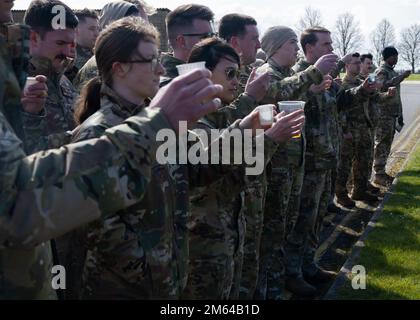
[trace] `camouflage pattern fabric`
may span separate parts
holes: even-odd
[[[83,47],[79,45],[77,45],[76,48],[76,53],[77,53],[74,65],[78,69],[76,70],[80,70],[87,62],[93,55],[93,53],[91,49]]]
[[[191,208],[191,217],[188,224],[190,239],[190,256],[188,282],[182,298],[188,299],[238,299],[240,277],[242,270],[243,251],[245,232],[245,219],[243,211],[243,198],[241,193],[243,186],[243,172],[239,171],[226,176],[209,186],[195,189],[190,196]],[[195,130],[198,134],[203,130],[210,135],[212,129],[222,129],[228,127],[231,123],[229,116],[229,108],[222,109],[204,117],[197,125]]]
[[[161,62],[165,70],[165,74],[161,77],[160,82],[160,87],[162,87],[170,83],[174,78],[178,76],[178,71],[176,67],[178,65],[184,64],[187,63],[174,57],[173,55],[169,54],[163,54],[162,57]]]
[[[3,63],[7,65],[3,70],[5,71],[4,75],[7,79],[3,82],[5,85],[3,89],[7,91],[6,100],[2,107],[2,111],[8,120],[14,131],[20,139],[24,140],[27,133],[25,132],[22,120],[22,108],[20,100],[20,89],[23,89],[26,81],[28,64],[30,58],[29,53],[30,47],[29,38],[30,30],[28,26],[17,24],[9,24],[0,25],[0,54],[3,58]]]
[[[286,276],[291,277],[301,276],[303,272],[312,276],[316,270],[316,263],[314,259],[315,252],[318,247],[319,236],[322,225],[322,221],[327,209],[330,197],[331,183],[331,170],[311,170],[313,171],[305,170],[301,192],[299,215],[295,224],[288,235],[285,247],[285,270]]]
[[[362,193],[366,192],[369,179],[369,168],[370,160],[373,148],[370,129],[372,125],[367,109],[371,99],[361,105],[350,108],[346,108],[346,117],[348,129],[352,135],[352,140],[346,140],[343,139],[340,160],[337,172],[337,177],[335,181],[335,189],[338,194],[348,194],[347,185],[351,172],[354,189],[353,192]],[[363,81],[359,77],[353,78],[347,75],[343,78],[342,89],[350,89],[361,85]]]
[[[286,251],[286,276],[298,276],[302,274],[302,270],[310,274],[316,271],[316,263],[313,259],[323,218],[331,196],[331,182],[332,170],[336,170],[340,152],[340,142],[342,133],[346,129],[341,127],[340,122],[347,109],[364,103],[369,97],[361,86],[345,90],[335,83],[329,89],[319,93],[307,92],[304,100],[307,101],[305,108],[305,137],[307,141],[305,160],[305,172],[303,180],[300,209],[296,224],[291,235],[287,238]],[[302,59],[293,68],[296,73],[307,69],[310,65],[306,60]]]
[[[62,74],[57,73],[53,71],[52,65],[49,59],[39,57],[35,57],[30,60],[29,73],[31,76],[40,75],[45,75],[47,79],[48,95],[45,106],[45,112],[40,115],[35,115],[24,113],[23,119],[25,128],[30,134],[27,135],[25,143],[25,149],[28,154],[38,151],[58,147],[69,142],[69,136],[66,132],[75,128],[75,123],[73,114],[73,110],[77,97],[74,87],[68,79]]]
[[[74,87],[77,92],[81,92],[82,89],[85,84],[90,80],[98,76],[98,70],[95,56],[93,55],[79,70],[76,76],[73,81],[73,83]]]
[[[287,148],[282,152],[278,151],[272,158],[270,175],[267,176],[268,184],[264,215],[264,226],[262,235],[259,274],[258,298],[280,300],[284,285],[284,244],[287,236],[286,225],[296,221],[299,211],[300,196],[303,174],[303,164],[305,148],[304,134],[300,138],[292,139],[287,144]],[[266,64],[259,68],[257,72],[269,72],[270,76],[269,90],[261,104],[271,103],[277,105],[278,100],[289,100],[298,99],[308,89],[311,84],[322,82],[322,74],[312,66],[299,74],[295,74],[290,68],[279,67],[271,58]]]
[[[400,84],[403,79],[393,68],[384,62],[380,66],[376,71],[377,81],[383,84],[381,91],[386,92],[390,86],[397,86],[397,92],[396,96],[380,103],[378,121],[375,133],[374,167],[375,174],[386,174],[386,164],[389,156],[395,133],[395,122],[397,117],[402,117],[402,105],[400,93],[401,91]]]

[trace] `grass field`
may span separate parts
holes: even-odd
[[[369,235],[365,246],[362,250],[357,264],[365,267],[367,275],[366,290],[353,290],[349,280],[339,293],[338,299],[352,299],[363,300],[378,299],[382,300],[393,299],[420,299],[420,145],[416,150],[400,177],[394,193],[387,204],[375,228]]]
[[[420,81],[420,74],[411,74],[409,77],[408,79],[407,77],[407,81]]]

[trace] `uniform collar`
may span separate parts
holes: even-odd
[[[343,76],[343,81],[347,82],[348,83],[352,83],[354,84],[358,82],[358,76],[351,76],[347,74],[345,74],[344,78]]]
[[[166,72],[165,76],[172,78],[174,78],[178,76],[178,72],[176,66],[178,65],[185,64],[185,62],[177,58],[176,58],[171,54],[167,54],[162,56],[161,62],[164,67]]]
[[[113,108],[114,111],[119,114],[123,117],[126,118],[133,115],[137,114],[143,107],[144,109],[144,104],[140,105],[135,104],[129,101],[128,101],[120,96],[111,88],[105,84],[102,84],[101,89],[101,97],[107,97],[110,101],[114,103]]]
[[[290,67],[280,66],[272,59],[270,58],[268,61],[269,66],[274,70],[282,74],[282,75],[286,75],[286,76],[290,74],[291,68]]]
[[[89,48],[78,45],[76,47],[77,53],[78,55],[91,56],[93,55],[93,51]]]
[[[381,66],[385,68],[390,70],[394,70],[395,66],[393,67],[388,64],[384,61],[381,63]]]

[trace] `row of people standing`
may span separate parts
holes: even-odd
[[[41,146],[28,152],[101,136],[106,130],[143,111],[157,91],[160,77],[162,87],[178,75],[175,66],[186,62],[203,61],[212,72],[211,81],[224,87],[217,93],[224,107],[202,118],[196,127],[203,130],[235,128],[256,118],[258,104],[298,98],[306,101],[306,128],[301,138],[279,146],[274,141],[285,142],[301,124],[295,117],[281,118],[272,129],[266,128],[265,150],[266,168],[263,174],[255,177],[244,175],[243,168],[187,166],[172,167],[152,165],[152,178],[141,201],[109,218],[100,219],[58,240],[59,258],[70,271],[69,297],[100,298],[189,298],[193,299],[262,298],[279,299],[284,285],[301,295],[313,295],[315,289],[307,283],[331,279],[332,274],[319,269],[313,261],[320,225],[331,195],[331,175],[338,163],[341,131],[339,114],[376,96],[376,88],[365,81],[357,87],[346,90],[331,81],[330,74],[338,73],[337,58],[332,52],[329,30],[315,28],[302,35],[301,42],[306,57],[292,72],[297,56],[297,36],[290,28],[273,26],[263,37],[262,46],[269,59],[258,71],[249,71],[260,45],[257,24],[251,17],[234,14],[225,16],[221,21],[219,33],[227,42],[217,39],[199,40],[216,35],[212,27],[213,14],[206,6],[186,5],[173,10],[167,18],[168,33],[175,54],[163,58],[163,69],[158,56],[158,34],[151,26],[136,18],[127,18],[111,24],[96,41],[95,54],[75,77],[82,85],[81,96],[76,108],[74,103],[59,106],[64,112],[58,116],[49,111],[48,102],[62,101],[69,85],[65,77],[54,78],[55,88],[62,96],[48,95],[46,109],[53,125],[61,125],[67,111],[76,114],[77,128],[69,135],[67,127],[59,132],[43,132],[37,137],[34,129],[29,136]],[[121,8],[114,20],[134,13],[129,11],[132,5],[121,1],[109,4],[107,8]],[[37,25],[38,12],[30,6],[25,20],[34,31],[45,26]],[[49,58],[63,72],[63,62],[71,53],[57,51]],[[61,39],[63,48],[68,51],[74,42]],[[33,120],[40,122],[45,121],[45,115],[29,116]],[[69,22],[66,31],[74,31],[69,8]],[[48,85],[49,92],[54,92],[54,86]],[[236,89],[243,91],[238,97],[235,93]],[[165,123],[161,116],[157,122]]]

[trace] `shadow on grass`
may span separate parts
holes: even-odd
[[[380,274],[382,276],[395,276],[402,277],[412,275],[413,270],[408,269],[401,266],[390,265],[382,251],[370,248],[366,248],[360,262],[366,269],[367,277],[365,290],[356,290],[352,288],[352,279],[347,279],[345,284],[341,290],[339,291],[337,299],[341,300],[345,300],[349,299],[354,300],[404,300],[411,298],[408,296],[404,296],[390,289],[388,290],[371,283],[370,278],[376,274]],[[375,261],[372,265],[371,261]]]

